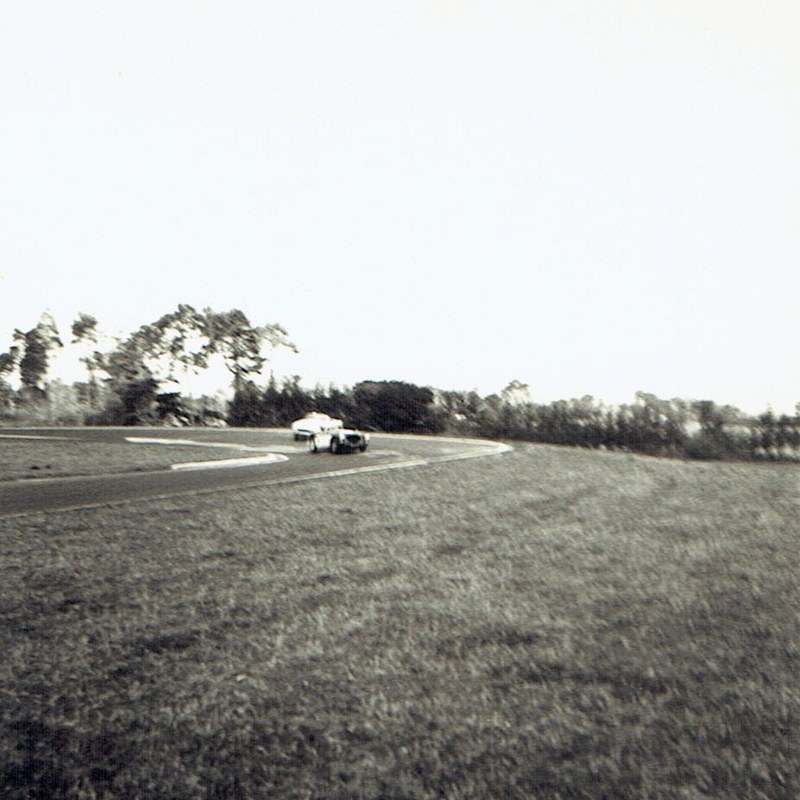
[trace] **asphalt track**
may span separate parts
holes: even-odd
[[[380,434],[372,435],[368,452],[333,456],[328,453],[309,454],[305,442],[295,443],[287,430],[229,429],[60,428],[56,429],[0,429],[0,447],[4,438],[42,437],[57,440],[68,446],[70,441],[127,443],[132,447],[158,447],[189,441],[204,445],[235,445],[244,449],[235,467],[222,459],[172,469],[75,477],[29,479],[0,482],[0,516],[37,512],[51,512],[190,493],[207,493],[239,488],[286,484],[309,480],[342,479],[349,475],[394,469],[417,467],[433,463],[499,454],[510,448],[491,441]],[[269,463],[252,463],[245,459],[262,457],[274,454]]]

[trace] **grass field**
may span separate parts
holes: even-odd
[[[167,445],[145,445],[122,442],[84,442],[26,438],[27,439],[0,438],[0,481],[33,478],[44,478],[167,469],[173,464],[181,462],[235,458],[245,455],[242,451],[231,448],[173,444]]]
[[[278,487],[1,520],[0,796],[7,798],[388,798],[798,798],[800,788],[800,469],[793,465],[701,464],[537,446],[524,446],[498,457]]]

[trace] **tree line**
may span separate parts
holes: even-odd
[[[52,316],[45,312],[35,327],[27,331],[14,330],[10,349],[0,355],[0,411],[6,421],[47,416],[56,423],[137,425],[160,422],[181,393],[169,390],[171,384],[179,384],[182,375],[207,369],[213,359],[220,361],[229,371],[236,392],[260,373],[268,358],[265,352],[280,347],[297,350],[280,324],[254,325],[240,309],[218,312],[210,308],[198,310],[189,305],[179,305],[176,309],[124,336],[112,337],[102,334],[96,318],[82,311],[71,324],[72,344],[81,347],[85,353],[79,358],[86,370],[86,380],[74,383],[72,403],[64,386],[46,379],[52,358],[64,345]],[[15,392],[9,379],[15,373],[20,387]],[[220,409],[209,408],[216,418],[225,417]]]
[[[322,387],[306,390],[296,377],[285,379],[279,387],[273,378],[264,389],[250,384],[235,395],[228,412],[232,425],[283,428],[311,408],[349,421],[355,425],[372,431],[437,434],[511,440],[709,460],[732,459],[800,460],[800,417],[778,416],[771,411],[749,418],[733,406],[706,401],[666,400],[649,393],[638,392],[633,403],[609,407],[589,396],[544,404],[518,398],[519,383],[514,381],[500,393],[483,397],[474,391],[442,391],[398,381],[364,381],[351,388]]]
[[[30,331],[14,330],[10,349],[0,355],[0,412],[3,424],[188,425],[221,425],[283,427],[312,410],[327,413],[353,426],[375,431],[483,437],[704,459],[800,459],[800,403],[797,416],[777,416],[770,411],[750,418],[735,408],[710,401],[665,400],[641,391],[630,405],[607,406],[590,396],[544,404],[532,401],[527,386],[513,380],[502,392],[481,397],[476,391],[441,390],[396,380],[365,380],[352,387],[303,387],[297,375],[279,381],[271,373],[265,385],[257,382],[276,347],[296,348],[280,324],[255,325],[238,309],[223,312],[183,305],[128,335],[103,341],[96,318],[81,312],[71,325],[71,343],[83,347],[86,378],[69,386],[47,379],[51,356],[64,345],[53,318],[46,313]],[[213,359],[223,362],[231,377],[233,396],[229,402],[216,397],[183,397],[177,387],[183,374],[205,370]],[[20,388],[13,390],[10,375],[16,374]]]

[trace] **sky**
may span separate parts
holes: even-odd
[[[299,374],[306,385],[394,379],[442,388],[498,392],[513,379],[526,383],[537,402],[591,395],[606,403],[632,402],[636,392],[730,403],[746,411],[792,412],[800,397],[800,49],[800,5],[794,2],[652,0],[357,2],[209,2],[209,0],[3,3],[0,17],[0,352],[9,345],[14,328],[29,329],[50,309],[66,339],[77,312],[92,313],[106,332],[130,331],[186,303],[199,308],[242,309],[254,324],[281,323],[300,351],[273,355],[277,374]],[[54,368],[69,372],[67,347]]]

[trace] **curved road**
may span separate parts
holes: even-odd
[[[309,454],[305,442],[294,443],[288,430],[240,429],[206,429],[73,428],[69,429],[8,429],[0,431],[0,446],[4,437],[47,437],[85,442],[129,442],[131,447],[163,446],[160,442],[185,443],[187,439],[199,444],[244,446],[252,451],[240,455],[259,456],[274,453],[281,459],[259,464],[247,463],[232,467],[223,460],[211,461],[195,468],[42,479],[30,479],[0,482],[0,515],[82,508],[137,499],[161,497],[185,493],[210,492],[243,487],[272,485],[391,469],[419,466],[430,463],[498,454],[510,448],[491,441],[380,434],[372,435],[367,453],[335,456],[327,453]],[[147,440],[136,444],[135,439]]]

